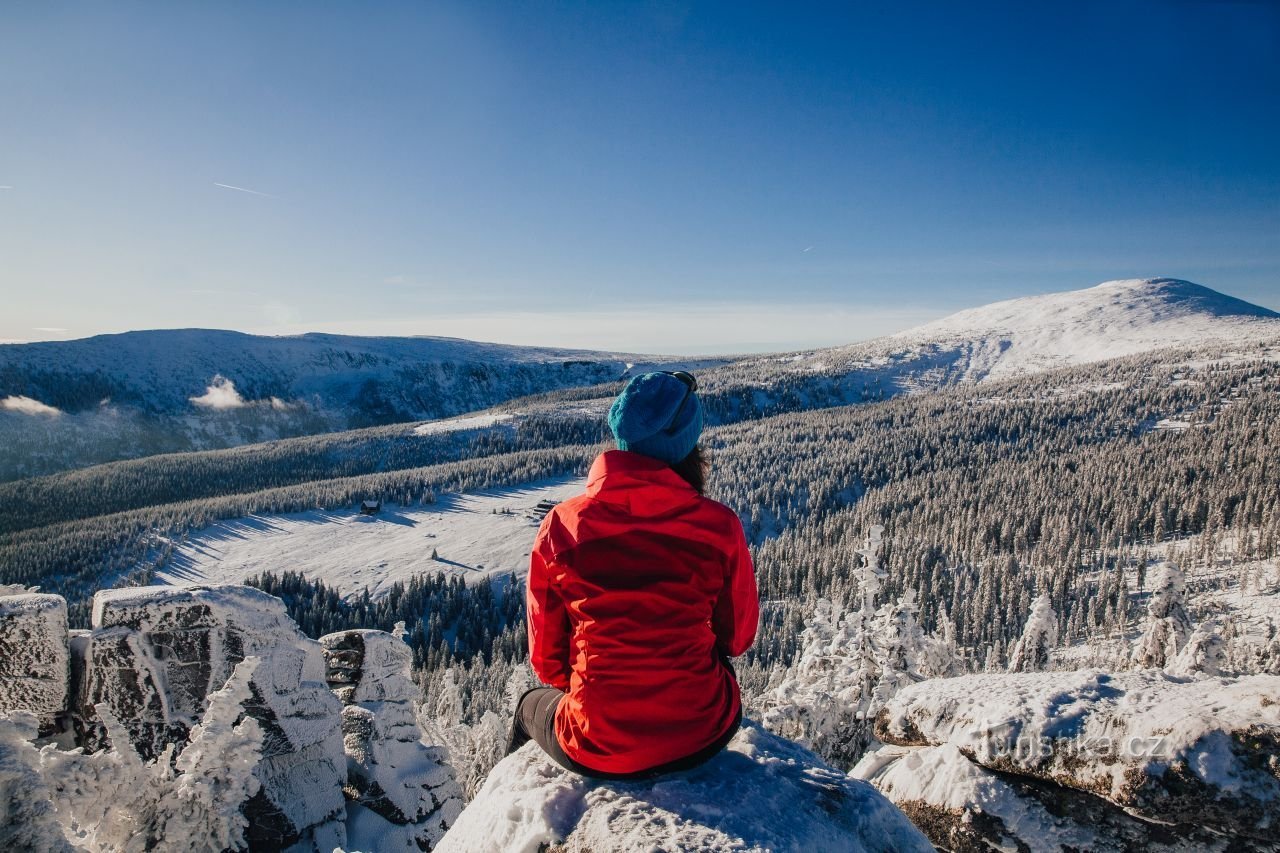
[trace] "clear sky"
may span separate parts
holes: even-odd
[[[202,326],[271,333],[434,334],[513,342],[643,351],[698,352],[779,349],[855,341],[995,299],[1090,286],[1111,278],[1175,275],[1280,310],[1280,4],[1269,2],[857,3],[219,2],[2,3],[0,21],[0,340],[58,339],[139,328]]]

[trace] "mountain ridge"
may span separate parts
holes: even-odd
[[[869,341],[801,352],[694,359],[496,344],[437,337],[362,337],[322,333],[269,337],[224,330],[156,330],[0,347],[0,436],[9,452],[0,454],[0,480],[39,475],[106,462],[165,453],[225,448],[365,427],[463,416],[538,395],[606,407],[615,382],[648,369],[697,369],[713,409],[721,397],[718,423],[770,412],[849,404],[1112,359],[1170,347],[1189,349],[1223,342],[1280,353],[1280,314],[1191,282],[1170,278],[1111,280],[1085,289],[1010,299],[964,310],[924,325]]]
[[[1088,288],[1008,299],[958,311],[940,319],[868,341],[793,354],[788,361],[790,372],[858,372],[878,366],[910,391],[962,381],[973,382],[1127,356],[1168,347],[1192,347],[1229,339],[1244,344],[1280,339],[1280,313],[1183,279],[1158,278],[1111,280]]]

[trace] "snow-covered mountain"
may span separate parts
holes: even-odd
[[[8,450],[0,454],[0,480],[155,453],[223,447],[386,423],[445,417],[484,408],[518,396],[618,379],[630,370],[673,359],[575,350],[508,346],[444,338],[361,337],[317,334],[281,337],[254,336],[230,331],[187,329],[131,332],[70,341],[0,346],[0,437]]]
[[[1171,348],[1196,349],[1228,342],[1242,353],[1280,353],[1280,314],[1187,281],[1155,278],[1109,282],[1083,290],[1009,300],[971,309],[913,329],[862,343],[794,353],[693,361],[674,358],[507,346],[440,338],[367,338],[318,334],[274,338],[205,330],[135,332],[66,342],[0,346],[0,481],[158,453],[219,448],[389,423],[430,420],[477,412],[518,397],[614,380],[660,365],[698,370],[713,422],[721,423],[782,411],[848,404]],[[421,428],[416,432],[513,425],[522,413],[510,411]],[[595,417],[608,408],[608,398],[569,400],[568,409]],[[558,412],[566,407],[553,401],[525,411]]]
[[[740,384],[796,381],[796,377],[811,377],[808,385],[823,377],[837,382],[832,391],[854,401],[862,388],[873,389],[878,397],[966,382],[995,379],[1138,354],[1165,348],[1196,348],[1229,340],[1244,349],[1270,343],[1280,352],[1280,314],[1191,282],[1167,278],[1109,281],[1087,289],[1013,299],[965,310],[927,324],[860,344],[749,359],[727,368],[722,374]]]
[[[968,378],[979,379],[1097,361],[1173,346],[1193,346],[1226,338],[1255,339],[1280,335],[1280,314],[1188,281],[1164,278],[1109,281],[1088,289],[1007,300],[959,312],[940,320],[896,334],[889,339],[907,344],[950,346],[966,354]]]
[[[521,347],[436,337],[363,337],[322,334],[270,337],[221,330],[187,329],[141,331],[76,340],[0,346],[0,396],[27,396],[64,411],[75,412],[98,406],[104,400],[168,414],[230,409],[274,401],[276,407],[304,404],[321,411],[363,413],[369,420],[400,415],[403,421],[454,414],[511,396],[618,377],[633,363],[650,360],[639,356],[564,349]]]

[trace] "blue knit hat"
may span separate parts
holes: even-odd
[[[683,460],[696,446],[703,427],[702,407],[697,395],[685,381],[669,373],[653,372],[634,377],[613,403],[609,413],[609,423],[619,449],[643,454],[673,464]]]

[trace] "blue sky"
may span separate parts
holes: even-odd
[[[26,3],[0,8],[0,340],[55,339],[140,328],[204,326],[273,333],[437,334],[522,343],[673,352],[779,349],[861,340],[994,299],[1089,286],[1110,278],[1177,275],[1280,310],[1280,5],[1170,0],[1158,3],[377,3]]]

